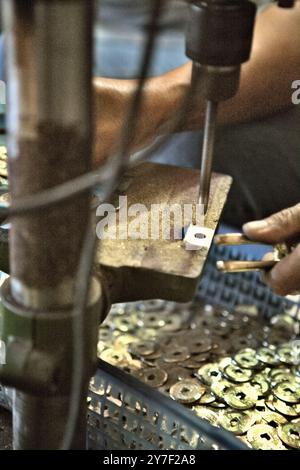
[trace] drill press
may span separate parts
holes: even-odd
[[[234,96],[238,90],[241,66],[242,63],[248,60],[250,56],[256,10],[255,4],[247,0],[211,0],[207,1],[197,0],[192,0],[189,7],[189,16],[186,40],[186,54],[193,62],[192,80],[196,80],[198,89],[206,101],[206,110],[200,184],[199,202],[204,208],[204,213],[206,213],[209,201],[209,195],[218,107],[218,103]]]
[[[193,62],[192,80],[196,80],[199,92],[206,101],[206,108],[204,130],[199,197],[199,202],[203,207],[205,214],[208,208],[213,159],[215,137],[217,122],[218,104],[222,101],[232,98],[238,91],[242,63],[246,62],[250,57],[256,11],[256,6],[252,1],[246,0],[190,0],[188,24],[186,38],[186,54]],[[277,5],[282,8],[293,8],[295,0],[278,0]]]

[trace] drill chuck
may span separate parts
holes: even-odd
[[[190,4],[186,40],[186,53],[188,57],[198,64],[205,65],[223,67],[238,66],[249,59],[251,51],[252,38],[256,11],[256,5],[248,0],[212,0],[208,1],[198,0],[193,0]]]

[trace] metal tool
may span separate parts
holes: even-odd
[[[249,59],[251,49],[256,8],[255,4],[247,0],[223,0],[213,1],[191,0],[189,7],[189,19],[186,40],[186,54],[193,62],[192,81],[196,80],[198,90],[206,101],[206,110],[201,169],[201,174],[199,196],[200,202],[204,207],[204,212],[207,211],[209,200],[210,186],[217,117],[218,103],[234,96],[238,92],[241,64]]]
[[[269,270],[273,268],[281,259],[292,251],[295,245],[293,244],[289,245],[284,243],[274,245],[273,250],[273,255],[274,259],[253,261],[222,261],[224,260],[217,261],[217,269],[222,272],[231,273],[235,273],[247,271]],[[262,242],[250,240],[244,234],[238,233],[232,233],[230,234],[219,234],[214,237],[214,243],[217,245],[229,246],[236,245],[241,245],[262,244]]]

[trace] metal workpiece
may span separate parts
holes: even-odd
[[[8,156],[12,207],[15,200],[49,188],[81,175],[90,168],[91,154],[91,67],[92,60],[91,39],[92,2],[84,0],[43,0],[27,3],[17,0],[5,0],[3,4],[4,22],[7,46],[8,110],[7,120],[8,128]],[[89,195],[85,194],[48,210],[12,219],[10,238],[10,258],[12,294],[20,304],[30,308],[54,308],[72,303],[74,280],[84,233],[89,222]]]
[[[104,320],[112,303],[159,298],[181,302],[191,300],[209,252],[230,188],[232,180],[228,175],[213,174],[208,209],[200,224],[196,224],[196,219],[192,219],[185,225],[180,225],[181,239],[165,238],[161,232],[156,239],[131,239],[121,239],[118,235],[127,231],[126,219],[122,221],[122,210],[119,206],[119,197],[127,196],[127,207],[137,204],[143,204],[151,217],[151,204],[160,205],[161,212],[172,208],[181,210],[183,215],[185,205],[203,210],[199,205],[199,189],[200,171],[153,163],[143,163],[126,172],[112,197],[110,209],[115,209],[117,217],[111,231],[116,233],[116,239],[108,238],[100,240],[94,267],[94,272],[101,282],[102,290],[102,312],[100,322]],[[3,233],[3,245],[0,244],[0,263],[8,264],[7,255],[8,250],[7,235]],[[171,216],[170,235],[174,232],[172,224],[174,220]],[[101,219],[96,218],[96,230]],[[151,230],[151,219],[147,227]],[[127,222],[133,222],[132,216]],[[0,242],[2,233],[0,229]],[[134,220],[138,219],[138,213]]]
[[[59,448],[65,432],[67,416],[66,412],[70,399],[73,368],[69,366],[72,362],[74,344],[71,333],[73,320],[72,309],[65,309],[50,312],[29,310],[19,306],[11,296],[10,281],[8,278],[1,287],[0,339],[6,343],[6,364],[0,367],[0,380],[2,384],[16,389],[13,394],[14,447],[18,449],[26,449],[30,448],[41,449],[45,448],[52,449]],[[95,373],[97,361],[97,341],[99,320],[102,308],[102,295],[100,282],[94,277],[91,283],[89,303],[86,310],[83,335],[84,339],[84,375],[82,383],[82,397],[79,414],[77,430],[73,444],[73,448],[84,447],[86,412],[86,401],[87,389],[90,378]]]
[[[116,239],[108,238],[103,238],[98,248],[97,263],[101,270],[109,297],[111,303],[150,299],[157,298],[182,302],[186,302],[192,299],[210,249],[210,243],[195,250],[187,249],[184,239],[184,233],[177,239],[171,237],[167,240],[161,230],[156,240],[150,237],[146,239],[119,238],[118,234],[127,232],[129,222],[141,221],[139,214],[126,220],[122,219],[123,210],[119,207],[119,195],[125,195],[124,191],[117,191],[112,199],[112,206],[117,209],[117,217],[111,228],[117,235]],[[185,205],[198,206],[199,182],[200,176],[197,170],[153,163],[143,163],[128,171],[121,182],[120,188],[126,187],[127,204],[128,208],[135,204],[143,205],[148,215],[142,218],[141,233],[143,229],[143,223],[147,225],[147,234],[150,233],[153,221],[151,217],[151,205],[160,205],[162,211],[173,208],[181,210],[183,215]],[[211,185],[209,208],[199,228],[203,227],[212,234],[216,231],[227,197],[232,181],[231,177],[213,173]],[[170,233],[174,233],[174,218],[171,216]],[[182,232],[188,227],[181,225]]]

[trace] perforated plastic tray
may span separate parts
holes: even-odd
[[[261,280],[261,275],[257,272],[248,272],[231,274],[218,272],[216,268],[216,260],[253,260],[254,258],[245,251],[238,248],[213,246],[206,264],[203,277],[200,282],[197,297],[205,300],[205,302],[214,305],[220,305],[231,310],[239,306],[249,306],[256,307],[260,314],[269,319],[275,315],[287,313],[300,321],[300,307],[299,298],[280,297],[274,294]]]
[[[90,396],[91,401],[88,422],[88,447],[94,449],[243,449],[247,448],[232,435],[223,430],[215,428],[194,415],[191,411],[112,366],[100,361],[99,367]],[[214,246],[207,261],[197,294],[198,298],[208,303],[222,306],[231,310],[239,306],[256,308],[264,317],[269,319],[275,315],[288,312],[295,318],[299,318],[300,306],[296,301],[277,296],[261,282],[260,273],[252,272],[233,274],[224,274],[217,271],[215,266],[218,259],[251,259],[250,255],[242,253],[235,248],[219,247]]]
[[[172,449],[176,450],[215,449],[247,449],[244,445],[230,433],[212,426],[199,418],[186,408],[115,367],[99,360],[99,367],[90,390],[89,401],[87,444],[88,449],[107,449],[112,450],[135,449]],[[268,318],[287,311],[295,318],[300,319],[300,303],[293,300],[276,296],[262,283],[259,274],[252,272],[236,274],[223,274],[216,271],[215,264],[217,259],[250,259],[250,256],[243,254],[235,248],[227,248],[213,247],[204,270],[197,294],[198,298],[204,299],[206,303],[216,304],[232,310],[238,306],[255,306],[261,314]],[[2,401],[7,407],[7,400],[3,399],[3,391],[0,384],[0,406]]]
[[[90,390],[90,400],[88,418],[88,449],[104,449],[115,450],[130,449],[143,450],[163,449],[188,450],[247,449],[244,444],[237,440],[232,434],[215,427],[200,419],[190,411],[157,391],[150,388],[126,373],[102,361],[99,361],[99,368]]]

